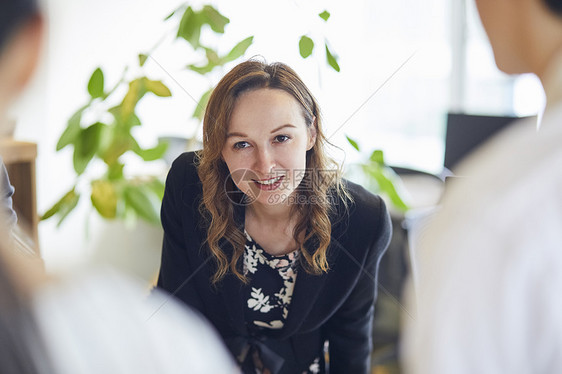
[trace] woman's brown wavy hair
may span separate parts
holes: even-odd
[[[203,197],[199,208],[206,221],[207,233],[206,243],[218,266],[211,282],[218,283],[230,271],[242,281],[247,282],[246,278],[239,270],[237,264],[244,251],[246,240],[243,229],[236,224],[234,216],[235,204],[227,192],[236,190],[222,156],[231,115],[241,93],[262,88],[283,90],[293,96],[300,104],[307,127],[316,126],[316,142],[306,155],[306,172],[302,182],[294,192],[300,196],[292,200],[299,203],[292,204],[292,210],[299,218],[293,232],[294,239],[300,248],[300,263],[306,271],[313,274],[320,274],[328,271],[327,251],[331,238],[331,223],[330,214],[336,211],[335,199],[346,206],[350,198],[342,183],[340,166],[326,154],[324,148],[329,143],[322,130],[320,109],[314,97],[296,73],[288,66],[282,63],[267,64],[256,60],[249,60],[238,65],[223,77],[211,94],[206,110],[203,126],[203,150],[199,153],[198,166],[198,174],[202,182]],[[230,261],[221,248],[221,242],[225,240],[233,246],[233,253]],[[304,232],[304,241],[298,240]],[[306,181],[306,189],[302,187]]]

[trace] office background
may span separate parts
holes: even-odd
[[[245,56],[261,56],[270,62],[283,61],[293,67],[314,92],[323,108],[325,129],[331,141],[342,149],[333,151],[333,157],[351,164],[367,156],[374,148],[382,149],[389,164],[435,173],[439,173],[443,165],[446,118],[449,112],[524,116],[536,114],[544,103],[535,99],[541,90],[535,76],[509,77],[498,72],[471,0],[411,0],[293,1],[217,0],[188,2],[195,7],[210,3],[231,20],[224,36],[214,41],[212,33],[206,35],[219,50],[226,52],[239,40],[254,34],[254,42]],[[102,66],[108,86],[115,84],[126,66],[134,64],[138,53],[149,49],[164,36],[165,41],[146,65],[146,73],[165,82],[174,94],[171,99],[146,98],[139,115],[144,123],[138,134],[146,147],[154,144],[159,136],[191,136],[197,127],[196,121],[190,118],[197,99],[211,83],[182,68],[189,63],[197,62],[197,58],[183,40],[174,40],[173,25],[162,20],[183,1],[119,0],[115,1],[53,0],[42,3],[47,16],[48,29],[42,63],[30,88],[11,112],[17,120],[16,138],[38,143],[39,153],[37,168],[37,195],[39,211],[43,212],[70,187],[73,180],[71,149],[55,152],[56,142],[73,112],[88,100],[87,81],[94,69]],[[40,223],[40,244],[48,268],[63,269],[89,256],[101,219],[91,212],[87,201],[82,201],[73,216],[56,229],[56,220]],[[318,43],[312,56],[306,59],[299,57],[298,42],[301,35],[307,35]],[[336,72],[325,63],[321,44],[326,38],[337,57],[342,72]],[[136,165],[132,156],[126,173],[147,172],[146,164]],[[345,134],[357,140],[365,152],[360,155],[345,141]],[[167,165],[157,162],[151,166],[155,174],[165,171]],[[210,80],[218,80],[232,64],[214,73]],[[326,23],[317,16],[326,9],[332,14]],[[95,164],[90,173],[96,174]]]

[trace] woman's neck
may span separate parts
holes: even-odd
[[[259,222],[270,224],[287,224],[291,219],[291,206],[283,204],[275,205],[264,206],[260,204],[251,204],[246,209],[246,215]]]
[[[266,207],[253,205],[246,208],[245,224],[245,228],[252,239],[259,243],[263,250],[272,255],[277,256],[286,254],[291,252],[298,248],[298,244],[294,237],[294,229],[297,222],[298,215],[292,214],[290,206],[270,206]],[[299,240],[303,240],[303,234],[299,234]]]

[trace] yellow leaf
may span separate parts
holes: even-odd
[[[117,206],[117,195],[113,184],[108,181],[102,180],[97,180],[92,182],[92,188],[91,199],[93,205],[102,217],[112,219],[110,218],[115,218],[116,214]]]

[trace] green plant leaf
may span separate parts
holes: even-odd
[[[160,219],[159,215],[160,203],[153,192],[145,185],[142,184],[138,185],[128,185],[123,192],[123,196],[126,204],[133,209],[138,215],[149,223],[160,224]]]
[[[381,192],[385,194],[390,199],[392,204],[398,209],[404,211],[409,209],[408,205],[404,202],[398,193],[392,181],[385,173],[388,168],[379,166],[378,164],[371,164],[369,165],[365,165],[364,169],[376,182]]]
[[[131,134],[131,129],[133,126],[140,125],[140,121],[136,115],[132,115],[124,122],[119,114],[120,110],[118,106],[109,110],[114,115],[116,119],[114,126],[111,126],[108,137],[109,139],[108,146],[105,146],[100,156],[106,164],[110,167],[115,163],[118,162],[119,157],[126,152],[133,149],[136,143]]]
[[[204,75],[212,71],[216,66],[217,65],[209,64],[208,64],[204,66],[198,66],[191,64],[186,67],[193,71],[202,75]]]
[[[122,120],[124,121],[128,120],[128,117],[133,114],[136,106],[139,100],[143,97],[146,92],[144,87],[142,77],[134,80],[129,83],[129,89],[122,102],[120,106],[120,115]]]
[[[197,118],[200,121],[202,121],[204,116],[206,107],[210,98],[213,88],[211,88],[203,94],[198,103],[192,115],[193,118]]]
[[[192,8],[188,7],[185,11],[180,22],[177,36],[183,38],[191,44],[194,49],[196,49],[200,46],[199,44],[202,22],[201,18],[199,14],[194,12]]]
[[[109,113],[112,114],[115,120],[115,122],[121,122],[122,120],[122,104],[121,104],[119,105],[118,105],[109,109],[108,110]]]
[[[97,152],[101,136],[101,133],[106,125],[102,123],[98,122],[82,130],[77,141],[74,143],[74,152],[73,163],[75,171],[78,175],[82,174],[93,157]]]
[[[112,219],[116,217],[117,207],[117,194],[114,185],[110,182],[106,180],[94,180],[91,185],[92,188],[91,197],[92,204],[101,216],[108,219]]]
[[[125,125],[120,127],[116,126],[112,128],[111,142],[107,150],[103,153],[102,158],[105,163],[111,167],[114,164],[118,162],[119,157],[128,151],[134,149],[136,142],[132,137],[130,132],[130,128]]]
[[[138,57],[139,61],[139,65],[142,67],[146,63],[148,56],[145,54],[139,54]]]
[[[160,81],[154,81],[147,78],[143,79],[144,86],[146,90],[160,97],[169,97],[172,95],[171,92],[167,86],[165,85]]]
[[[187,4],[185,3],[183,4],[182,4],[168,15],[168,16],[164,18],[164,21],[166,21],[173,17],[175,14],[187,8]]]
[[[68,192],[58,201],[44,214],[40,218],[41,220],[45,220],[55,215],[59,215],[59,220],[57,224],[58,228],[64,220],[68,215],[76,206],[78,202],[80,197],[75,191],[75,187]]]
[[[134,113],[132,113],[127,119],[127,121],[123,123],[125,124],[127,128],[131,128],[136,126],[140,126],[141,124],[141,122],[138,116]]]
[[[306,58],[310,56],[312,54],[314,46],[314,43],[312,39],[304,35],[300,37],[299,46],[299,51],[302,58]]]
[[[45,220],[50,218],[59,212],[62,206],[69,201],[72,200],[75,195],[75,187],[74,187],[69,191],[61,198],[50,208],[40,217],[40,220]]]
[[[123,172],[124,166],[124,165],[118,162],[114,162],[108,165],[107,178],[110,180],[118,180],[123,178],[124,176]]]
[[[213,7],[209,5],[205,5],[202,10],[201,14],[204,18],[205,22],[209,25],[214,32],[219,33],[224,33],[224,27],[231,21],[226,17],[224,16]]]
[[[80,198],[80,195],[73,192],[73,194],[69,195],[64,201],[58,213],[59,217],[59,220],[57,224],[57,227],[59,227],[68,215],[74,210],[78,203]]]
[[[103,160],[103,156],[111,144],[113,136],[113,126],[104,125],[100,131],[98,144],[96,150],[96,156]]]
[[[205,50],[206,54],[207,61],[208,59],[208,64],[216,65],[220,64],[220,59],[217,52],[211,48],[207,48],[206,46]]]
[[[118,215],[119,219],[120,219],[124,222],[125,226],[126,227],[131,229],[135,227],[136,227],[137,222],[138,218],[138,215],[133,208],[127,205],[123,202],[123,204],[119,204],[123,206],[123,208],[119,210]]]
[[[252,45],[254,36],[250,36],[241,41],[234,46],[228,54],[221,59],[221,63],[224,64],[235,60],[239,58],[244,55],[248,48]]]
[[[152,190],[156,195],[159,201],[161,202],[163,198],[165,189],[165,183],[161,181],[161,180],[157,178],[154,178],[147,183],[146,182],[146,186]]]
[[[328,21],[329,17],[330,17],[330,13],[326,10],[325,10],[319,14],[319,17],[323,19],[324,21]]]
[[[116,126],[114,127],[129,129],[135,126],[140,126],[141,122],[138,116],[134,112],[125,117],[123,114],[123,109],[122,105],[120,105],[109,109],[108,112],[114,116]]]
[[[108,149],[103,156],[103,160],[106,164],[111,165],[117,162],[120,156],[131,149],[130,143],[127,139],[119,138],[113,141],[111,145]]]
[[[337,61],[337,57],[334,56],[329,49],[328,45],[326,43],[325,46],[327,62],[335,71],[340,72],[340,68]]]
[[[162,158],[168,148],[169,144],[167,141],[162,141],[161,139],[155,147],[148,149],[143,149],[135,142],[136,146],[134,146],[133,151],[141,157],[145,161],[153,161]]]
[[[104,96],[104,76],[102,70],[98,67],[93,73],[89,81],[88,86],[88,92],[92,98],[98,98]]]
[[[357,142],[349,137],[349,136],[346,135],[346,138],[347,140],[350,144],[352,146],[358,151],[360,151],[360,148]]]
[[[383,165],[385,165],[383,150],[374,150],[371,155],[370,157],[370,161],[374,162],[382,166]]]
[[[59,151],[68,145],[73,144],[81,132],[81,128],[80,124],[83,112],[89,106],[87,105],[81,108],[73,114],[67,123],[67,126],[63,132],[57,143],[56,147],[56,151]]]
[[[60,209],[60,204],[61,206],[60,200],[56,203],[50,208],[42,215],[40,216],[40,220],[45,220],[50,218],[56,214]]]
[[[173,17],[175,14],[177,10],[174,10],[174,11],[169,14],[169,15],[164,18],[164,21],[166,21]]]

